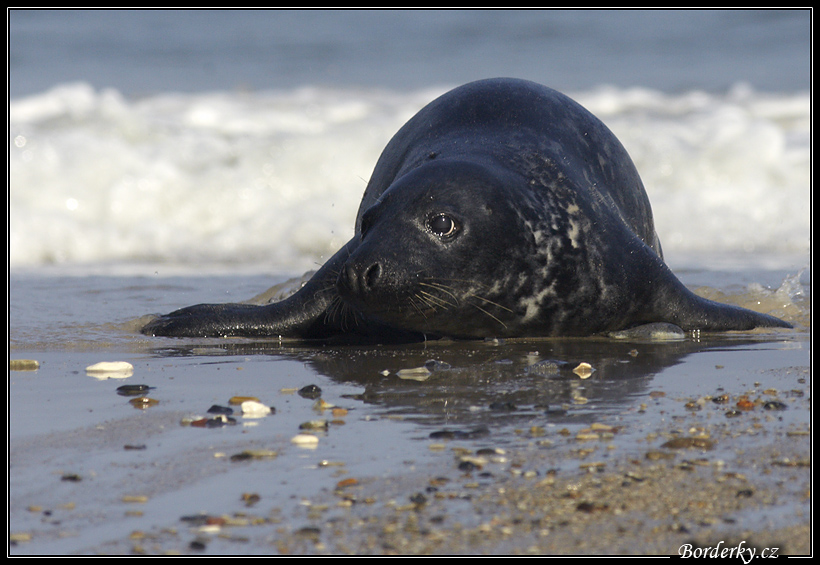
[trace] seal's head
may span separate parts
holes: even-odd
[[[522,249],[510,249],[510,238],[504,234],[522,233],[522,220],[510,203],[511,179],[500,178],[489,168],[473,163],[444,159],[429,162],[398,178],[362,216],[359,245],[352,252],[339,273],[337,288],[342,299],[362,312],[391,325],[433,335],[456,337],[479,337],[502,334],[513,313],[508,285],[499,272],[511,277],[523,271],[515,263],[528,252]]]

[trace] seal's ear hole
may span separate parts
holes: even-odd
[[[460,224],[451,216],[444,213],[438,213],[430,217],[427,222],[427,227],[430,232],[441,238],[446,239],[454,237],[460,230]]]

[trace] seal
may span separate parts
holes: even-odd
[[[354,236],[291,297],[269,304],[205,304],[188,307],[154,319],[142,328],[144,334],[158,336],[266,336],[301,339],[324,339],[345,336],[353,340],[408,341],[437,337],[474,339],[520,337],[585,336],[618,332],[651,323],[673,324],[684,330],[720,331],[792,326],[775,317],[701,298],[689,291],[665,265],[648,198],[637,170],[621,143],[599,119],[569,97],[542,85],[518,79],[499,78],[472,82],[450,91],[425,106],[396,133],[379,158],[358,210]]]

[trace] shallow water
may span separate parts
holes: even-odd
[[[764,474],[747,467],[743,454],[792,430],[808,429],[810,401],[794,392],[807,389],[810,344],[807,331],[808,277],[804,272],[791,319],[797,331],[691,338],[677,342],[635,343],[596,339],[465,343],[441,342],[398,347],[307,346],[268,340],[190,340],[147,338],[134,332],[137,316],[202,301],[243,300],[262,290],[270,279],[262,274],[164,277],[134,274],[130,267],[117,276],[62,271],[11,273],[10,357],[38,359],[41,368],[32,372],[9,372],[10,531],[30,534],[31,540],[12,545],[12,554],[132,552],[134,532],[151,532],[154,552],[189,551],[189,543],[205,536],[209,553],[276,553],[270,540],[307,526],[323,525],[361,511],[338,507],[338,481],[352,477],[364,484],[388,480],[405,482],[399,503],[435,476],[461,477],[453,449],[503,448],[506,459],[487,467],[495,477],[527,471],[571,475],[583,467],[575,436],[594,423],[616,427],[617,434],[585,445],[601,463],[638,456],[662,444],[659,434],[680,433],[677,422],[690,416],[684,403],[723,393],[761,397],[767,389],[790,407],[773,419],[759,410],[742,425],[758,422],[759,434],[738,433],[722,421],[725,408],[706,403],[701,416],[720,446],[707,457],[766,481]],[[257,420],[236,415],[237,425],[208,430],[181,425],[186,418],[203,417],[211,404],[225,405],[234,395],[250,395],[275,408],[275,413]],[[187,526],[181,518],[199,513],[263,516],[279,526],[226,528],[233,534],[251,540],[240,543]],[[789,498],[776,509],[740,516],[747,527],[778,527],[799,520],[800,500]],[[158,405],[139,411],[115,391],[122,384],[147,384]],[[303,422],[320,419],[331,421],[312,450],[290,444]],[[92,363],[115,360],[133,363],[133,376],[103,379],[85,374]],[[322,400],[348,410],[335,416],[294,392],[310,383],[320,386]],[[482,519],[465,502],[452,505],[447,523],[478,524]],[[278,451],[274,459],[232,462],[230,457],[250,448]],[[421,379],[398,377],[398,371],[427,365],[435,370]],[[687,277],[714,284],[727,274],[696,270]],[[584,379],[570,370],[582,361],[593,366],[592,376]],[[755,272],[752,280],[783,280],[783,272]],[[261,501],[249,509],[241,500],[243,493],[256,493]],[[122,502],[131,494],[148,497],[143,503]],[[747,290],[745,300],[758,299],[760,290]],[[314,508],[330,504],[318,519]],[[60,479],[76,473],[78,483]],[[433,432],[455,433],[435,439]]]

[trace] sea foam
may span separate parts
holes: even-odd
[[[130,99],[111,89],[96,90],[84,83],[72,83],[10,102],[9,266],[121,262],[256,264],[276,271],[297,273],[320,264],[352,235],[354,218],[367,180],[384,145],[407,119],[446,88],[430,88],[407,92],[348,88],[301,88],[284,91],[166,92]],[[665,253],[808,254],[810,235],[810,98],[808,93],[762,93],[740,84],[726,93],[687,92],[671,94],[643,88],[624,89],[608,87],[568,93],[601,118],[623,142],[639,169],[651,201]]]

